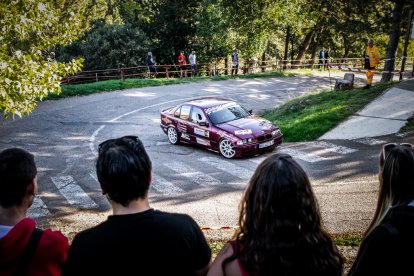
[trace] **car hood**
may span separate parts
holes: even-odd
[[[243,139],[248,138],[253,138],[265,134],[270,133],[277,129],[271,122],[262,118],[254,117],[247,117],[216,125],[219,128],[234,135]]]

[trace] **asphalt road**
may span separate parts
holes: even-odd
[[[264,159],[265,155],[227,161],[218,154],[187,145],[171,146],[159,125],[159,111],[166,107],[175,105],[185,100],[202,96],[219,96],[233,99],[257,112],[279,105],[290,99],[313,91],[329,88],[330,80],[326,76],[310,77],[244,79],[133,89],[53,101],[41,102],[33,113],[22,118],[0,120],[0,149],[15,146],[22,147],[35,154],[39,172],[39,194],[28,214],[40,222],[47,221],[50,226],[56,225],[60,228],[67,225],[63,232],[90,226],[105,218],[111,208],[100,192],[94,167],[98,144],[107,139],[127,135],[138,135],[144,143],[153,163],[153,181],[150,193],[151,207],[167,211],[189,213],[202,227],[218,228],[237,225],[238,204],[247,182],[260,161]],[[382,144],[389,141],[413,139],[412,138],[391,136],[372,139],[320,141],[301,143],[285,143],[275,150],[289,153],[296,158],[309,174],[320,204],[325,225],[332,233],[361,232],[366,227],[374,209],[377,187],[377,163],[379,150]],[[70,224],[79,225],[71,229]]]

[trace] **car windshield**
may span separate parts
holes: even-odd
[[[251,114],[247,111],[241,106],[237,104],[232,104],[228,105],[225,105],[213,108],[211,108],[215,110],[211,112],[207,112],[208,116],[209,117],[211,122],[215,125],[235,120],[246,117],[250,115]]]

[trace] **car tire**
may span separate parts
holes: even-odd
[[[167,136],[170,143],[176,145],[180,143],[180,140],[179,135],[174,127],[169,127],[167,131]]]
[[[233,145],[231,141],[227,139],[224,139],[220,141],[219,146],[219,150],[221,155],[226,158],[229,159],[233,158],[236,154],[236,152]]]

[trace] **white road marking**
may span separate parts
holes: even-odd
[[[344,146],[338,145],[331,143],[323,141],[319,141],[315,143],[320,146],[325,148],[330,151],[342,154],[347,154],[352,153],[358,151],[355,149],[349,148]]]
[[[382,144],[386,143],[386,141],[374,139],[375,138],[366,137],[368,138],[362,138],[353,140],[353,141],[364,144],[369,145],[373,145]]]
[[[221,182],[218,180],[212,177],[201,172],[197,171],[181,162],[172,162],[163,164],[180,175],[190,179],[190,180],[195,182],[203,186],[219,185]]]
[[[28,209],[27,216],[33,218],[37,218],[41,217],[50,216],[51,214],[48,209],[46,205],[39,197],[35,197],[33,202],[32,206]]]
[[[201,161],[213,166],[230,174],[239,178],[245,179],[249,179],[252,175],[253,173],[250,171],[244,168],[234,164],[228,161],[222,160],[218,158],[212,157],[205,157],[198,159]]]
[[[156,146],[166,145],[170,145],[172,143],[168,142],[156,142]]]
[[[94,143],[96,139],[96,137],[101,130],[105,127],[105,125],[101,125],[98,129],[97,128],[89,139],[89,145],[91,152],[95,155],[93,156],[98,156],[98,154],[96,150],[94,148]]]
[[[178,187],[164,178],[157,175],[153,175],[153,180],[150,186],[150,188],[156,190],[157,192],[169,195],[170,194],[177,194],[182,193],[185,191],[184,190]]]
[[[89,174],[91,177],[92,178],[99,184],[98,178],[97,177],[96,172],[90,172]]]
[[[75,205],[79,205],[83,208],[88,209],[99,207],[83,190],[76,182],[71,176],[67,175],[68,176],[51,177],[52,182],[56,185],[62,195],[67,199],[70,204]]]
[[[286,153],[290,155],[294,158],[300,159],[307,162],[312,163],[328,160],[328,158],[326,158],[312,154],[313,153],[308,153],[294,149],[290,148],[280,148],[280,151],[278,152],[285,153]]]

